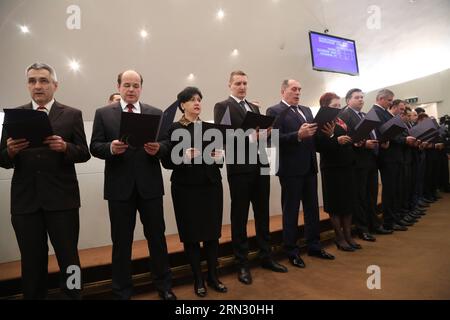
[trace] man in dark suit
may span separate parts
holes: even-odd
[[[317,164],[315,143],[313,138],[317,130],[317,124],[313,123],[313,116],[311,110],[307,107],[299,105],[301,87],[299,81],[290,79],[282,82],[281,89],[282,101],[278,104],[271,107],[267,110],[267,115],[278,117],[274,128],[279,130],[279,168],[277,173],[280,181],[282,192],[283,240],[285,249],[292,265],[304,269],[305,265],[299,254],[298,239],[298,217],[301,201],[303,205],[305,227],[305,234],[308,250],[308,255],[333,260],[333,256],[322,249],[320,242],[318,194],[317,193]]]
[[[11,218],[21,254],[23,293],[25,299],[43,299],[47,296],[48,236],[56,253],[61,275],[61,289],[70,299],[80,299],[81,286],[68,283],[71,270],[80,269],[78,250],[80,193],[74,164],[88,161],[90,157],[87,145],[81,111],[61,104],[54,100],[54,94],[58,87],[56,73],[51,66],[41,63],[35,63],[27,68],[28,89],[31,95],[32,102],[17,108],[38,110],[47,113],[54,135],[45,139],[43,147],[29,147],[29,142],[24,139],[12,139],[4,129],[0,149],[0,166],[6,168],[14,168],[11,189]],[[81,278],[77,282],[81,284]]]
[[[129,112],[145,114],[163,114],[160,110],[148,105],[139,102],[143,80],[141,75],[133,70],[129,70],[118,75],[118,90],[121,96],[120,102],[96,110],[90,147],[92,155],[105,160],[105,174],[104,197],[108,202],[113,246],[112,261],[112,270],[113,292],[118,299],[129,299],[132,294],[131,259],[133,236],[136,220],[136,211],[140,212],[140,218],[144,228],[144,234],[148,242],[153,280],[161,299],[175,301],[176,297],[171,290],[171,278],[165,234],[165,225],[163,213],[163,198],[164,190],[159,158],[164,156],[168,149],[166,144],[155,142],[150,142],[141,147],[130,147],[123,142],[119,141],[119,132],[122,112]]]
[[[245,143],[245,150],[237,149],[235,144],[234,158],[227,157],[227,171],[231,200],[231,211],[232,241],[234,253],[239,265],[238,280],[245,284],[252,284],[252,279],[248,264],[248,254],[249,248],[246,229],[247,227],[249,207],[251,202],[254,211],[256,238],[260,250],[259,254],[262,267],[277,272],[287,272],[287,268],[274,261],[271,256],[269,221],[270,176],[261,173],[264,165],[259,158],[264,155],[258,155],[256,163],[249,161],[253,157],[249,153],[251,143],[258,143],[246,136]],[[229,86],[231,93],[229,98],[216,104],[214,108],[214,123],[221,123],[226,111],[229,110],[231,125],[236,128],[240,128],[247,112],[261,113],[258,107],[246,100],[248,76],[242,71],[235,71],[230,74]],[[241,164],[239,158],[246,158]]]
[[[389,234],[393,232],[382,227],[376,214],[376,210],[378,189],[378,174],[376,158],[378,151],[378,140],[376,140],[375,133],[371,132],[367,139],[361,142],[355,140],[354,149],[356,158],[357,200],[357,205],[353,220],[356,226],[359,237],[363,240],[368,241],[375,241],[376,239],[371,233],[385,234]],[[348,91],[346,95],[346,101],[349,107],[340,113],[340,117],[347,125],[350,131],[350,137],[354,131],[355,128],[365,116],[362,110],[364,103],[364,95],[361,89],[355,88]]]
[[[399,196],[401,186],[399,182],[402,176],[401,174],[403,159],[402,144],[413,144],[416,140],[412,137],[403,137],[399,136],[385,143],[381,144],[378,160],[378,166],[381,174],[382,184],[382,201],[384,224],[384,229],[398,231],[406,231],[411,224],[403,219],[399,212],[400,207]],[[376,102],[372,108],[376,113],[381,121],[381,125],[390,120],[395,115],[389,111],[393,104],[394,93],[387,89],[382,89],[377,93]],[[381,133],[378,126],[376,130],[377,137],[381,137]]]

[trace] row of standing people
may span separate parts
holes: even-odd
[[[162,141],[145,144],[143,148],[131,148],[119,140],[120,112],[161,114],[160,110],[139,101],[143,80],[139,73],[129,70],[118,75],[117,87],[121,97],[120,101],[96,110],[90,148],[91,155],[105,160],[104,197],[108,204],[113,246],[112,261],[112,276],[113,292],[117,298],[128,299],[132,296],[131,251],[137,210],[140,215],[151,256],[150,265],[155,286],[161,298],[171,300],[177,298],[171,289],[171,274],[168,259],[162,199],[164,192],[160,162],[173,171],[171,189],[178,229],[194,274],[194,290],[197,295],[205,296],[207,291],[201,272],[200,242],[203,242],[208,264],[207,285],[219,292],[226,292],[228,288],[218,279],[217,270],[218,241],[221,235],[223,196],[219,165],[174,165],[169,156],[174,145],[170,138],[170,133],[177,129],[191,130],[192,124],[199,121],[202,95],[197,88],[186,88],[177,96],[184,116],[171,127],[168,137]],[[80,298],[81,288],[68,289],[66,268],[80,265],[77,247],[78,242],[80,197],[74,163],[89,161],[90,155],[84,132],[81,111],[55,102],[53,95],[59,86],[54,68],[37,62],[27,69],[27,80],[32,102],[18,108],[41,110],[47,112],[55,134],[44,141],[47,146],[42,148],[29,148],[29,142],[22,139],[14,140],[3,131],[0,149],[0,166],[14,169],[11,191],[11,205],[12,221],[21,253],[23,290],[25,298],[46,298],[47,290],[48,236],[54,247],[61,273],[62,290],[71,298]],[[319,212],[317,190],[316,142],[320,147],[320,137],[327,139],[339,138],[338,126],[330,123],[318,131],[310,109],[299,104],[301,87],[297,80],[284,80],[281,87],[282,102],[268,109],[267,114],[277,116],[287,108],[292,108],[278,128],[280,132],[280,163],[278,174],[282,190],[283,230],[283,244],[290,262],[295,267],[305,268],[297,243],[299,206],[302,201],[305,217],[305,233],[308,255],[330,260],[335,258],[321,247],[319,235]],[[254,211],[256,235],[261,266],[275,272],[287,272],[287,268],[273,260],[269,234],[269,206],[270,176],[260,174],[264,162],[259,160],[257,164],[226,164],[231,201],[232,246],[238,265],[238,280],[245,284],[252,284],[252,278],[248,262],[249,247],[246,230],[250,204]],[[229,81],[230,97],[214,106],[214,119],[218,124],[228,108],[232,125],[240,127],[246,112],[260,113],[259,107],[246,100],[248,77],[243,71],[232,72]],[[358,247],[345,228],[343,234],[337,233],[339,246]],[[330,209],[332,217],[341,213],[340,209]],[[195,158],[195,150],[190,150],[185,157]],[[348,219],[344,218],[341,226],[348,226]],[[246,148],[254,142],[247,141]],[[331,202],[325,198],[326,206]]]

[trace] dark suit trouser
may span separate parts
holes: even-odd
[[[399,208],[398,195],[398,183],[401,177],[401,168],[400,164],[394,163],[386,163],[380,170],[381,174],[382,184],[382,204],[383,210],[384,226],[391,229],[395,222],[400,220],[397,209]]]
[[[401,204],[401,208],[405,210],[409,211],[412,209],[410,205],[410,202],[413,185],[412,176],[412,163],[405,163],[403,167],[403,179],[401,187],[403,191],[403,195]]]
[[[373,232],[381,226],[381,222],[377,214],[378,199],[379,185],[378,170],[376,166],[369,169],[368,176],[368,184],[367,189],[368,191],[367,198],[369,214],[369,231]]]
[[[305,235],[308,251],[321,250],[320,239],[320,231],[319,224],[320,222],[317,189],[317,174],[311,173],[303,176],[283,177],[279,177],[281,186],[282,198],[283,232],[283,239],[285,251],[290,258],[299,254],[299,248],[297,244],[299,233],[298,219],[301,201],[303,205]]]
[[[61,289],[66,296],[71,299],[80,299],[81,289],[71,289],[67,285],[68,277],[74,273],[67,273],[69,266],[76,266],[80,267],[80,262],[77,248],[79,235],[79,209],[73,209],[64,211],[46,211],[40,210],[34,213],[19,215],[12,215],[11,219],[15,232],[21,255],[22,280],[24,299],[45,299],[47,295],[48,261],[48,237],[49,237],[55,252],[60,270],[60,285]]]
[[[377,174],[376,169],[364,168],[356,168],[355,174],[356,178],[356,183],[357,201],[355,213],[353,216],[353,220],[359,233],[367,233],[373,230],[379,226],[379,222],[376,213],[376,202],[373,201],[374,185],[378,185],[378,180],[376,176],[374,180],[373,173]]]
[[[111,235],[113,244],[112,261],[112,282],[113,292],[117,299],[129,299],[132,294],[132,276],[131,263],[133,238],[136,221],[136,211],[139,211],[141,221],[143,225],[144,233],[148,243],[148,247],[150,255],[150,267],[152,274],[153,281],[157,290],[164,291],[170,289],[171,285],[171,274],[169,266],[168,255],[165,234],[165,226],[163,214],[163,202],[162,197],[150,199],[142,199],[135,190],[131,199],[127,201],[108,201],[111,227]]]
[[[270,185],[270,175],[260,175],[259,170],[254,172],[242,174],[235,174],[228,176],[231,201],[231,216],[232,238],[232,243],[235,256],[239,264],[243,266],[247,265],[249,246],[247,236],[247,226],[250,202],[252,205],[254,214],[257,244],[260,250],[259,255],[261,259],[269,259],[271,254],[269,224],[269,207]]]

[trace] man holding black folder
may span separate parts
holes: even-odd
[[[231,200],[231,211],[232,243],[235,256],[239,266],[238,277],[239,281],[248,285],[252,283],[252,279],[248,264],[248,256],[249,246],[246,231],[247,227],[249,206],[252,202],[255,220],[256,238],[260,250],[259,254],[262,267],[277,272],[287,272],[287,268],[272,259],[270,242],[269,221],[270,176],[261,174],[263,165],[259,158],[263,155],[258,155],[256,163],[252,163],[248,160],[253,157],[249,153],[251,143],[258,143],[251,140],[247,137],[245,141],[245,150],[235,148],[235,155],[233,159],[227,158],[227,171]],[[229,81],[230,95],[226,100],[216,103],[214,110],[214,122],[217,124],[221,123],[225,113],[229,111],[231,126],[235,128],[240,128],[247,112],[253,112],[260,115],[259,107],[246,100],[248,77],[243,71],[232,71]],[[238,158],[245,158],[245,163],[239,163]]]
[[[399,231],[406,231],[408,226],[412,225],[410,222],[403,220],[399,212],[401,206],[400,205],[399,197],[401,185],[399,183],[401,180],[401,173],[403,161],[403,154],[401,145],[405,143],[414,143],[415,139],[411,137],[406,138],[398,136],[384,143],[379,153],[378,165],[381,173],[382,185],[382,201],[384,224],[384,228],[388,230]],[[376,103],[372,108],[377,114],[383,125],[395,116],[388,110],[393,108],[394,93],[387,89],[382,89],[377,94],[376,99]],[[382,132],[379,130],[380,126],[376,131],[377,137],[382,137]],[[402,109],[398,113],[404,112],[404,104]]]
[[[161,298],[165,300],[175,300],[176,297],[171,290],[171,279],[165,235],[165,225],[163,213],[163,196],[164,192],[162,176],[159,160],[169,151],[167,145],[157,142],[150,142],[137,146],[128,145],[120,140],[121,113],[125,112],[149,115],[161,115],[162,111],[139,101],[143,80],[141,75],[135,71],[129,70],[118,75],[118,90],[121,96],[121,100],[114,104],[97,109],[94,120],[92,137],[90,147],[92,155],[105,160],[105,174],[104,197],[108,202],[113,246],[112,261],[112,272],[113,292],[118,299],[130,299],[132,292],[131,260],[133,236],[136,220],[136,211],[139,211],[150,253],[152,274],[155,286]]]
[[[377,160],[376,156],[379,147],[374,132],[371,132],[365,141],[355,141],[354,146],[355,155],[357,159],[356,164],[357,198],[357,208],[353,220],[356,226],[359,237],[363,240],[368,241],[377,241],[371,233],[384,234],[389,234],[393,231],[386,230],[382,227],[376,214],[376,210],[378,189],[378,179]],[[350,136],[354,132],[357,125],[366,117],[362,110],[364,103],[364,95],[361,89],[355,88],[348,91],[346,95],[346,100],[348,107],[341,113],[340,118],[348,125],[350,132]]]
[[[279,130],[280,141],[279,146],[279,169],[277,173],[280,181],[282,194],[283,236],[284,247],[291,264],[295,267],[304,268],[305,264],[300,255],[300,249],[297,243],[299,237],[298,224],[298,218],[301,201],[303,205],[305,228],[305,236],[307,244],[308,255],[330,260],[335,257],[323,250],[320,241],[320,223],[317,188],[317,167],[316,150],[314,138],[318,127],[313,121],[313,116],[309,107],[299,105],[301,87],[298,81],[291,79],[282,81],[281,90],[282,100],[279,104],[269,107],[266,114],[277,117],[274,128]],[[326,132],[327,129],[321,129],[327,136],[331,136],[334,128],[330,132]],[[328,124],[326,128],[331,129]]]
[[[61,289],[69,299],[80,299],[81,287],[72,288],[67,282],[68,277],[73,273],[74,267],[80,268],[78,250],[80,197],[78,183],[74,164],[88,161],[90,157],[87,145],[81,111],[61,104],[53,99],[58,86],[56,74],[52,67],[43,63],[35,63],[27,68],[28,89],[32,99],[31,103],[18,107],[18,109],[38,110],[46,113],[54,134],[39,142],[41,146],[32,146],[27,139],[22,138],[14,139],[10,138],[7,130],[3,131],[0,149],[0,166],[6,168],[14,168],[11,190],[11,218],[21,255],[23,293],[25,299],[45,299],[47,295],[48,236],[54,247],[61,274]],[[25,136],[34,132],[26,132],[28,128],[23,128]]]

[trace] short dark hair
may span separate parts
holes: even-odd
[[[401,103],[404,103],[404,101],[400,99],[397,99],[393,101],[391,106],[388,108],[391,109],[397,106]]]
[[[417,113],[419,115],[423,113],[425,113],[425,109],[420,107],[416,108],[415,110]]]
[[[121,94],[117,92],[116,93],[112,93],[109,97],[109,101],[112,101],[114,97],[114,96],[119,95]]]
[[[335,93],[331,92],[327,92],[321,96],[319,101],[320,107],[328,107],[333,99],[340,99],[340,97]]]
[[[347,92],[345,98],[347,104],[348,102],[352,97],[353,93],[357,92],[361,92],[362,94],[362,90],[358,88],[355,88],[351,89]]]
[[[127,72],[125,71],[120,73],[119,73],[117,78],[117,82],[120,87],[122,80],[122,76],[124,72]],[[141,74],[133,70],[135,72],[140,76],[141,81],[140,82],[142,87],[143,82],[143,78]],[[129,71],[131,70],[126,70]]]
[[[183,114],[184,112],[184,111],[181,107],[181,103],[184,103],[190,100],[193,96],[198,95],[199,95],[202,100],[203,97],[201,91],[196,87],[187,87],[181,91],[177,96],[177,99],[179,103],[178,107]]]
[[[230,74],[229,82],[232,82],[234,76],[246,76],[248,75],[244,72],[240,70],[234,70],[236,71],[232,71]]]

